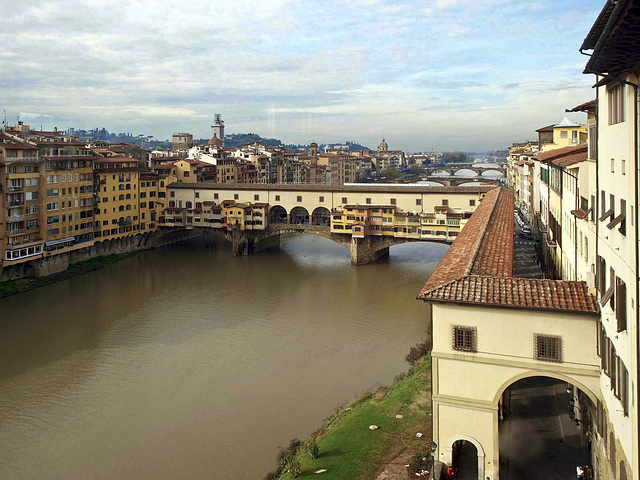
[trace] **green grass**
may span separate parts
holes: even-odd
[[[52,275],[34,278],[29,278],[0,282],[0,298],[6,297],[31,290],[37,288],[64,280],[99,269],[141,252],[141,250],[120,254],[114,254],[102,256],[69,265],[68,269],[62,272]]]
[[[297,455],[301,465],[301,473],[298,478],[312,477],[326,480],[371,479],[383,463],[387,462],[406,449],[428,453],[431,440],[431,398],[430,393],[431,369],[430,357],[423,357],[415,363],[413,374],[395,383],[391,389],[382,389],[366,395],[339,409],[335,415],[327,420],[317,441],[319,448],[319,457],[313,461],[303,447]],[[325,468],[327,472],[318,477],[313,472]],[[279,477],[283,480],[293,478],[286,473]],[[377,425],[380,429],[371,431],[369,425]],[[415,436],[419,431],[424,434],[421,438]],[[396,418],[397,414],[404,416],[401,420]]]

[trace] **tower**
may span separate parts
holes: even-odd
[[[224,122],[221,118],[221,114],[215,114],[214,120],[214,124],[212,126],[212,138],[218,138],[222,142],[224,142]]]
[[[313,142],[310,145],[310,155],[314,157],[317,156],[318,147],[317,143]]]

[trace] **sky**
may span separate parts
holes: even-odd
[[[189,0],[84,0],[80,1],[0,0],[0,115],[4,109],[10,126],[19,118],[34,129],[98,128],[170,139],[173,133],[190,132],[197,138],[209,138],[215,112],[221,114],[228,133],[253,133],[295,144],[355,141],[374,149],[384,136],[390,148],[407,152],[503,149],[515,142],[536,138],[535,129],[561,121],[567,109],[594,98],[594,76],[581,74],[588,59],[578,51],[606,0],[431,0],[417,1],[351,0],[347,2],[330,0]],[[567,114],[571,120],[585,124],[585,114]]]

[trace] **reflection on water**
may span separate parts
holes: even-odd
[[[279,250],[248,257],[233,258],[226,242],[213,236],[135,256],[102,270],[0,301],[0,478],[57,479],[94,478],[178,479],[182,478],[257,479],[273,468],[277,448],[294,436],[308,436],[337,405],[374,386],[391,383],[393,376],[407,367],[404,357],[409,347],[425,337],[427,307],[414,298],[448,247],[439,244],[413,243],[391,248],[391,258],[363,267],[352,267],[348,250],[323,238],[303,235],[284,237]]]

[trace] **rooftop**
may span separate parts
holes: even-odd
[[[497,187],[487,194],[441,261],[417,297],[423,301],[476,305],[595,314],[599,312],[595,298],[588,293],[586,284],[582,282],[513,277],[513,239],[514,225],[513,214],[514,196],[513,191]]]
[[[570,146],[552,150],[537,154],[536,158],[541,161],[563,167],[570,166],[587,160],[588,152],[588,148],[587,144],[579,144],[581,145]]]

